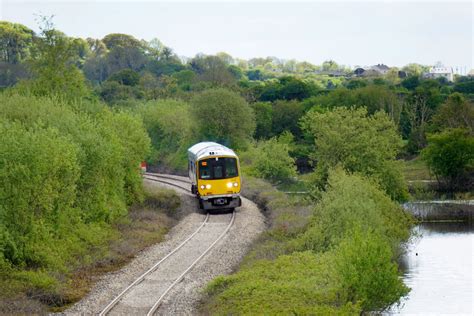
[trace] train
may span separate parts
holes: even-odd
[[[233,150],[215,142],[201,142],[194,145],[188,149],[188,168],[189,178],[191,182],[191,193],[195,195],[199,201],[199,207],[204,210],[223,209],[234,209],[242,204],[240,196],[241,188],[241,177],[239,159]]]

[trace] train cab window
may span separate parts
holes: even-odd
[[[236,159],[232,158],[227,158],[226,157],[225,162],[226,178],[237,177],[238,175]]]
[[[222,165],[223,164],[214,164],[213,167],[213,171],[214,177],[212,178],[216,179],[220,179],[224,178],[224,169]]]
[[[211,179],[211,175],[209,165],[207,160],[204,160],[199,162],[199,178],[202,179]]]
[[[223,179],[230,178],[238,176],[237,162],[235,158],[222,157],[220,158],[211,158],[199,161],[199,179]]]

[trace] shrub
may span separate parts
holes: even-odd
[[[378,112],[369,117],[365,108],[354,109],[341,107],[324,113],[319,113],[311,110],[304,118],[302,124],[305,130],[314,138],[316,149],[312,156],[313,160],[317,163],[315,181],[317,187],[322,190],[326,182],[329,169],[339,165],[349,172],[357,172],[375,178],[381,186],[394,200],[406,200],[408,196],[407,189],[400,170],[394,162],[397,154],[402,145],[400,137],[397,132],[395,125],[384,112]]]
[[[114,114],[101,105],[84,103],[64,105],[58,99],[29,97],[1,94],[0,99],[0,259],[2,269],[9,266],[15,269],[30,269],[31,280],[44,274],[57,278],[59,274],[72,270],[80,264],[87,264],[91,250],[100,251],[115,234],[110,224],[127,213],[127,206],[136,201],[142,196],[139,163],[147,153],[149,140],[140,122],[127,114]]]
[[[387,239],[394,250],[398,248],[399,243],[409,237],[409,228],[411,224],[411,217],[405,213],[401,207],[394,202],[380,190],[377,184],[373,183],[359,175],[350,175],[340,169],[330,172],[327,187],[315,209],[312,223],[302,238],[304,242],[304,248],[318,252],[327,250],[336,245],[355,229],[359,229],[365,232],[375,231]]]
[[[342,170],[330,171],[328,189],[323,194],[309,225],[293,225],[304,220],[305,215],[299,211],[305,208],[291,202],[286,196],[258,180],[247,178],[244,194],[252,197],[265,208],[270,226],[246,257],[239,271],[232,275],[218,277],[211,282],[206,289],[208,300],[202,308],[202,313],[223,315],[236,314],[276,314],[357,315],[364,311],[382,310],[399,300],[408,290],[399,277],[397,266],[394,260],[400,241],[408,239],[411,218],[373,183],[361,176],[347,174]],[[289,219],[288,214],[294,214],[299,220]]]
[[[292,138],[291,134],[286,134],[277,138],[275,137],[265,141],[259,141],[251,151],[244,156],[244,163],[245,161],[245,156],[251,161],[250,166],[250,174],[254,176],[275,182],[282,181],[288,181],[296,176],[296,170],[295,161],[289,154]]]
[[[382,310],[396,302],[403,296],[407,294],[409,290],[403,283],[399,277],[397,264],[392,259],[393,256],[390,245],[384,237],[375,233],[369,231],[363,232],[356,230],[343,239],[333,252],[333,266],[335,270],[335,283],[341,287],[339,291],[345,302],[351,302],[355,304],[359,304],[364,311]]]
[[[474,171],[474,138],[467,130],[459,129],[448,129],[440,133],[428,136],[428,146],[422,152],[422,157],[426,162],[430,169],[436,176],[439,182],[443,183],[449,190],[462,189],[466,188],[473,183],[469,183],[469,179]]]
[[[186,170],[187,162],[187,150],[192,144],[196,142],[196,126],[194,120],[190,114],[189,105],[185,102],[168,99],[153,101],[148,102],[138,107],[136,111],[141,117],[151,139],[152,151],[148,159],[150,163],[161,165],[165,165],[173,169],[182,171]],[[175,123],[177,118],[179,118],[179,124]]]
[[[206,313],[221,315],[238,314],[253,315],[251,314],[280,315],[297,314],[336,315],[359,314],[361,311],[360,307],[356,304],[342,302],[339,298],[338,291],[328,279],[332,278],[328,257],[319,257],[309,252],[305,252],[282,256],[274,261],[262,260],[250,268],[244,268],[235,275],[217,278],[207,286],[208,294],[213,295],[213,299],[206,307]]]

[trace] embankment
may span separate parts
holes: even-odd
[[[434,200],[432,201],[416,201],[403,204],[404,209],[409,212],[419,220],[424,222],[437,221],[473,221],[474,217],[474,200]]]

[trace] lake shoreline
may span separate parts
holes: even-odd
[[[474,200],[435,200],[431,201],[415,201],[402,204],[403,208],[421,222],[472,222],[474,218]]]

